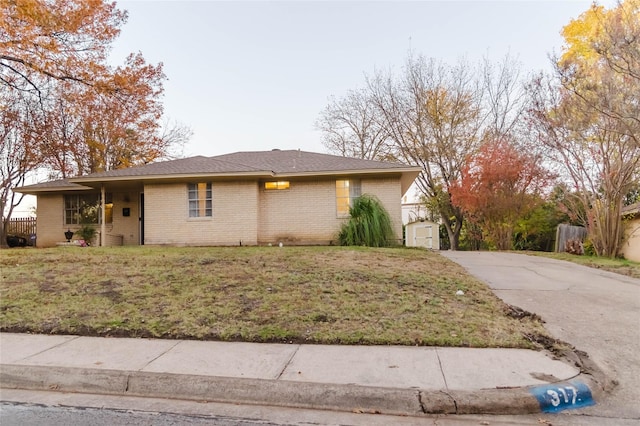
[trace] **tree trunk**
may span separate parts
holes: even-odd
[[[455,219],[453,227],[451,224],[451,220],[448,214],[444,212],[440,212],[442,221],[446,229],[449,240],[450,246],[450,250],[455,251],[459,250],[459,239],[462,226],[462,218],[455,214]]]

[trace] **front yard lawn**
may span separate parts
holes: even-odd
[[[405,248],[383,249],[340,247],[253,247],[217,248],[133,247],[85,248],[66,247],[49,249],[12,249],[0,251],[0,330],[17,332],[191,339],[340,344],[381,344],[536,348],[548,335],[536,317],[510,308],[501,301],[482,283],[470,276],[459,266],[436,253]],[[460,289],[465,295],[455,295]]]

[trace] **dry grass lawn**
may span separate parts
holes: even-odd
[[[536,348],[547,334],[536,316],[516,312],[497,298],[485,285],[471,277],[460,267],[436,253],[402,248],[384,249],[337,247],[283,247],[187,248],[134,247],[88,248],[73,247],[48,249],[12,249],[0,251],[0,330],[41,333],[193,339],[342,344],[381,344]],[[465,295],[455,295],[461,289]]]

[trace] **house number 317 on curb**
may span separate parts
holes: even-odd
[[[531,389],[531,393],[536,397],[540,405],[542,411],[550,413],[557,412],[567,409],[573,409],[587,406],[594,405],[590,389],[584,383],[576,382],[577,383],[561,384],[559,383],[554,385],[537,387]]]
[[[575,387],[571,386],[566,386],[563,388],[561,387],[556,390],[549,389],[546,393],[551,397],[551,403],[554,407],[558,407],[562,402],[559,396],[563,396],[564,404],[569,404],[569,399],[571,399],[571,405],[575,405],[578,395],[578,391]]]

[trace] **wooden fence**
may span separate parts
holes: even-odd
[[[7,229],[7,235],[15,235],[25,237],[29,237],[34,234],[36,234],[36,218],[10,218]],[[4,226],[4,220],[3,223]]]
[[[574,226],[566,224],[561,224],[557,226],[556,237],[556,241],[555,252],[563,252],[567,251],[567,242],[578,242],[582,244],[587,236],[587,232],[586,228],[578,226]]]

